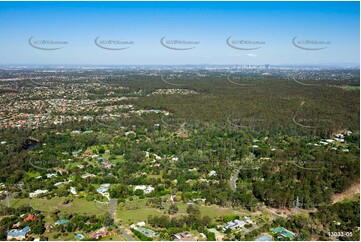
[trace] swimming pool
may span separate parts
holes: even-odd
[[[266,234],[268,235],[263,235],[259,237],[256,238],[255,241],[272,241],[273,239],[270,235]]]

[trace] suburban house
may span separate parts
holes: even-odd
[[[101,237],[103,237],[109,235],[114,234],[114,231],[108,232],[110,231],[106,231],[106,230],[104,227],[100,229],[95,233],[88,235],[91,237],[89,238],[98,239]]]
[[[234,229],[242,227],[245,227],[243,226],[247,223],[245,221],[236,219],[235,220],[228,222],[227,221],[227,225],[223,227],[223,229],[224,231],[228,229]]]
[[[74,194],[72,195],[77,195],[76,188],[74,187],[70,187],[70,193]]]
[[[27,226],[22,229],[14,229],[7,232],[7,240],[13,240],[11,239],[21,240],[25,239],[27,234],[30,230],[30,228],[31,227]]]
[[[143,190],[144,192],[144,194],[148,194],[152,192],[153,190],[154,192],[154,187],[150,186],[146,187],[148,186],[142,185],[138,185],[134,187],[134,190]]]
[[[86,174],[82,176],[83,179],[92,178],[96,176],[97,175],[91,174]]]
[[[138,221],[137,226],[141,227],[145,226],[145,222],[143,221],[140,222],[139,223]]]
[[[216,176],[217,174],[217,172],[213,170],[209,172],[208,176]]]
[[[144,227],[145,226],[145,222],[144,221],[140,221],[142,222],[139,222],[135,224],[130,225],[130,228],[135,229],[133,228],[140,227]]]
[[[34,192],[32,193],[29,193],[29,197],[36,197],[41,194],[44,194],[48,192],[48,190],[41,190],[39,189]]]
[[[21,223],[22,222],[18,222],[14,224],[13,223],[12,228],[16,228],[20,227]]]
[[[57,177],[57,174],[55,173],[48,173],[50,174],[46,174],[47,179],[48,178]]]
[[[101,237],[106,236],[110,234],[108,231],[99,231],[95,233],[88,235],[91,237],[89,238],[95,239],[99,239]]]
[[[280,240],[283,236],[283,238],[292,239],[296,236],[296,234],[282,227],[277,227],[279,228],[275,228],[270,231],[275,234],[279,234],[278,238],[279,236]]]
[[[24,220],[24,222],[30,221],[34,221],[35,220],[35,216],[32,214],[28,215]]]
[[[192,237],[192,236],[188,231],[184,231],[186,232],[178,233],[173,235],[172,238],[175,241],[196,241],[196,239]]]
[[[253,222],[249,217],[245,216],[245,220],[241,220],[235,219],[233,221],[227,222],[227,225],[222,227],[223,231],[224,231],[228,229],[232,229],[241,228],[245,226],[247,224],[253,224]]]

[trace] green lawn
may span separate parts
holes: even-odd
[[[117,212],[117,218],[121,220],[122,224],[130,222],[133,223],[143,221],[147,221],[149,215],[156,215],[158,216],[163,215],[163,211],[155,209],[156,208],[141,208],[141,209],[118,211]]]
[[[51,212],[57,209],[61,211],[60,215],[74,213],[92,215],[101,215],[105,213],[109,210],[109,206],[110,205],[86,201],[85,199],[74,198],[73,202],[65,205],[62,203],[66,198],[59,197],[55,197],[49,200],[41,198],[11,199],[10,204],[15,207],[22,206],[20,205],[28,204],[35,209],[46,212]],[[121,220],[121,224],[135,223],[141,221],[146,221],[150,215],[157,216],[168,214],[168,209],[171,203],[169,202],[162,204],[166,208],[162,210],[155,208],[147,207],[146,203],[148,199],[140,199],[142,200],[127,201],[124,206],[118,206],[116,211],[117,219]],[[214,205],[212,206],[199,206],[202,216],[207,216],[214,218],[230,215],[238,215],[243,216],[252,214],[248,211],[238,211],[228,208],[224,208]],[[177,201],[176,205],[178,205],[179,211],[176,216],[186,215],[186,210],[188,205]]]
[[[148,207],[145,205],[147,199],[141,199],[143,200],[127,201],[125,207],[117,209],[117,218],[121,219],[123,224],[130,222],[132,223],[142,221],[147,221],[149,215],[157,216],[164,215],[164,214],[168,215],[168,209],[170,205],[170,202],[162,204],[166,208],[162,210],[154,208]],[[252,213],[246,210],[242,211],[238,211],[228,208],[224,208],[214,205],[212,206],[199,206],[202,216],[208,216],[212,218],[215,218],[230,215],[248,216]],[[188,205],[183,203],[179,202],[175,204],[179,207],[179,211],[176,216],[186,215],[186,210]],[[131,205],[136,205],[139,207],[136,209],[125,209]]]
[[[124,235],[120,233],[120,234],[111,235],[103,237],[100,239],[98,240],[103,241],[111,241],[109,240],[116,241],[128,241],[128,240]]]
[[[10,206],[13,207],[17,208],[18,207],[24,205],[28,205],[29,203],[29,199],[21,199],[11,198],[10,201]]]
[[[214,205],[211,206],[198,206],[202,216],[208,216],[212,218],[215,218],[223,216],[234,215],[249,215],[251,214],[248,210],[240,211],[233,210],[229,208],[224,208]],[[179,209],[179,213],[186,214],[187,205],[183,203],[176,203]]]
[[[46,212],[51,212],[57,209],[61,211],[60,215],[61,214],[68,213],[68,214],[72,213],[76,213],[81,214],[85,213],[89,215],[100,215],[106,212],[97,207],[93,201],[89,202],[84,199],[74,198],[73,202],[65,205],[64,206],[63,202],[66,198],[59,197],[55,197],[49,200],[41,198],[35,198],[29,199],[31,198],[21,199],[11,199],[10,203],[12,206],[17,207],[27,204],[34,208],[34,209]]]
[[[113,156],[111,155],[110,154],[109,149],[115,145],[93,145],[95,146],[91,146],[86,149],[86,152],[88,152],[92,155],[94,155],[93,150],[97,150],[97,151],[102,147],[107,151],[103,154],[98,154],[99,156],[105,160],[111,160],[109,159]],[[112,160],[113,164],[114,163],[124,162],[124,156],[122,155],[113,155],[114,158],[115,156],[115,160]],[[82,157],[82,154],[81,155]]]
[[[45,232],[43,236],[44,236],[48,237],[49,241],[54,241],[55,239],[52,237],[60,233],[61,234],[63,234],[62,235],[55,240],[59,241],[72,241],[76,240],[75,235],[75,233],[68,233],[68,235],[64,236],[64,233],[59,232],[58,230],[57,232],[53,232],[49,233],[50,232]]]

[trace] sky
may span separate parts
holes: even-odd
[[[0,2],[0,65],[163,65],[206,64],[297,65],[360,64],[360,2]],[[185,40],[187,44],[178,44]],[[180,41],[174,44],[174,40]]]

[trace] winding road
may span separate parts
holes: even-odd
[[[248,168],[241,165],[241,166],[235,174],[231,177],[230,184],[231,189],[234,193],[236,190],[236,181],[238,178],[239,174],[242,169],[249,170],[258,169],[255,167],[251,167],[253,166],[248,167]],[[251,152],[250,156],[246,157],[244,163],[244,164],[251,164],[252,166],[251,162],[255,157],[256,156],[252,153]]]

